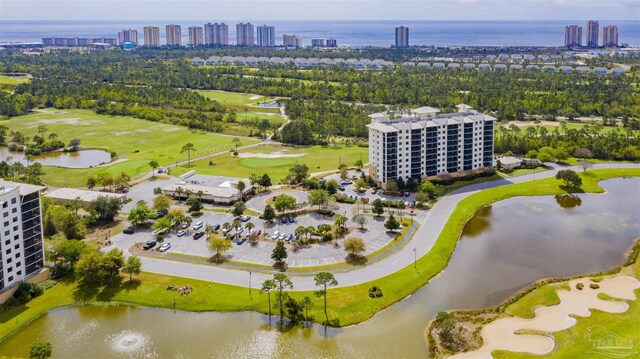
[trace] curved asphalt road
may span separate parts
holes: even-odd
[[[419,258],[425,255],[432,247],[445,225],[456,205],[465,198],[482,190],[512,184],[531,181],[535,178],[533,174],[520,176],[468,186],[442,197],[423,219],[417,231],[409,243],[401,249],[385,258],[364,267],[345,272],[339,272],[334,274],[340,286],[350,286],[366,282],[389,275],[413,263],[414,259],[414,248]],[[181,262],[146,257],[142,257],[142,270],[161,274],[179,276],[248,287],[250,274],[246,271]],[[317,289],[312,276],[297,276],[291,275],[295,290],[312,290]],[[550,170],[535,174],[536,180],[551,177],[560,169],[572,169],[578,171],[578,167],[556,167]],[[257,289],[265,279],[271,278],[271,275],[264,273],[253,273],[251,277],[252,287]],[[640,164],[596,164],[593,169],[606,168],[640,168]]]

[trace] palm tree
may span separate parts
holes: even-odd
[[[307,235],[307,239],[310,239],[310,237],[314,232],[316,228],[313,226],[307,226],[306,229]]]
[[[249,233],[250,232],[255,228],[255,225],[251,222],[250,222],[246,224],[245,227]],[[255,235],[255,234],[252,233],[250,236],[252,240]]]
[[[181,196],[181,195],[183,191],[182,187],[180,187],[178,186],[175,190],[174,192],[177,196],[178,201],[180,200]]]
[[[238,148],[241,144],[241,143],[240,139],[236,137],[235,139],[234,137],[232,141],[235,147],[235,152],[239,151],[238,150]]]
[[[244,200],[244,190],[246,189],[246,185],[244,181],[240,180],[234,185],[238,191],[241,200]]]
[[[190,164],[191,152],[196,150],[196,149],[193,143],[186,143],[182,148],[180,153],[182,153],[187,152],[188,156],[188,166],[190,166]]]
[[[155,160],[153,160],[149,162],[149,165],[152,169],[152,178],[155,178],[155,170],[159,167],[159,163]]]

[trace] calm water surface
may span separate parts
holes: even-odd
[[[268,326],[266,317],[256,313],[190,313],[156,309],[82,307],[55,310],[37,320],[20,332],[0,344],[0,354],[27,357],[29,344],[40,339],[53,342],[55,357],[62,358],[154,358],[324,358],[329,357],[352,358],[417,358],[427,356],[423,334],[428,322],[442,310],[476,308],[497,304],[519,289],[542,277],[572,275],[602,270],[620,263],[634,238],[640,237],[640,178],[607,180],[601,183],[608,193],[598,195],[586,194],[573,197],[521,197],[503,201],[481,210],[469,223],[447,269],[412,296],[382,312],[363,324],[347,328],[325,330],[320,327],[279,332]],[[135,353],[120,353],[114,343],[118,335],[138,332],[144,343]]]
[[[94,167],[111,161],[111,156],[109,152],[102,150],[81,150],[76,152],[52,152],[36,156],[34,158],[32,162],[38,162],[44,166],[57,166],[67,168],[85,168]],[[11,163],[20,162],[27,166],[28,163],[23,152],[14,152],[10,151],[6,148],[0,148],[0,161],[5,160],[12,156]]]

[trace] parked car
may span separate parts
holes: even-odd
[[[237,234],[241,234],[244,230],[244,228],[240,227],[236,227],[235,232]]]
[[[352,180],[354,180],[354,181],[358,179],[358,176],[354,175],[352,176]]]
[[[376,194],[377,193],[377,189],[373,188],[372,187],[371,192],[372,194]]]
[[[193,235],[193,239],[196,240],[202,237],[206,233],[202,232],[197,232]]]
[[[158,211],[156,215],[156,218],[161,218],[165,216],[166,214],[162,211]]]
[[[125,234],[133,234],[134,232],[134,231],[133,227],[129,227],[123,230],[124,235]]]
[[[241,221],[244,222],[246,222],[250,220],[250,216],[246,215],[245,215],[241,217]]]
[[[262,231],[261,230],[257,230],[256,235],[256,236],[260,236],[262,233]]]
[[[185,229],[187,229],[189,227],[189,223],[187,222],[182,222],[180,226],[180,228]]]
[[[319,185],[320,184],[324,184],[326,181],[326,180],[322,178],[318,180]]]
[[[177,232],[177,236],[179,237],[183,236],[187,234],[187,231],[185,230],[181,230]]]
[[[275,233],[274,231],[270,237],[272,237],[270,238],[274,240],[278,239],[280,234],[279,231],[275,231]]]
[[[409,197],[411,195],[410,192],[405,192],[404,195],[405,197]]]
[[[221,227],[221,225],[219,224],[215,224],[210,227],[215,231],[219,230]]]
[[[159,250],[160,252],[164,252],[171,248],[171,244],[169,243],[164,243],[160,246]]]
[[[341,191],[345,191],[345,187],[341,185],[339,185],[338,189]]]
[[[122,190],[122,193],[127,193],[129,192],[129,188],[128,187],[124,187]]]
[[[340,184],[345,185],[351,184],[354,183],[350,180],[347,179],[343,180],[340,182]]]
[[[202,228],[204,224],[202,221],[198,221],[200,222],[195,223],[192,228],[194,229],[192,230],[198,230]]]
[[[227,235],[229,233],[233,230],[233,227],[229,227],[224,229],[223,230],[223,234]]]
[[[148,240],[143,247],[144,250],[149,250],[155,247],[157,243],[155,240]]]
[[[295,217],[293,216],[289,216],[288,219],[289,223],[294,223],[295,221]]]
[[[284,224],[288,223],[288,218],[286,217],[282,217],[280,220],[282,224]]]
[[[278,238],[278,240],[283,240],[285,239],[287,235],[285,233],[281,233]]]
[[[240,238],[235,242],[239,245],[242,245],[246,240],[246,238],[242,237]]]
[[[294,236],[292,234],[288,234],[287,236],[286,234],[285,241],[287,241],[287,242],[292,240]]]

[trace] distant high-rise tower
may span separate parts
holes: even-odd
[[[181,37],[182,39],[181,26],[179,25],[171,24],[166,26],[166,42],[167,46],[181,46]]]
[[[137,30],[131,29],[125,30],[127,29],[124,29],[118,33],[119,43],[122,44],[126,42],[128,42],[135,46],[139,45],[138,44],[138,37]]]
[[[275,26],[262,25],[257,27],[257,37],[256,35],[257,42],[257,46],[262,47],[275,47]]]
[[[326,39],[326,46],[329,47],[337,47],[337,40],[332,38],[328,38],[330,39]]]
[[[200,46],[205,44],[204,39],[204,32],[202,27],[194,26],[192,26],[188,28],[189,34],[189,41],[188,45],[191,46]]]
[[[598,46],[599,34],[599,25],[598,21],[594,20],[590,20],[587,24],[586,42],[586,46],[589,48],[597,48]]]
[[[408,47],[409,45],[409,28],[404,26],[400,26],[395,28],[395,47]]]
[[[224,23],[219,24],[217,23],[208,23],[204,25],[204,39],[206,45],[229,45],[228,29],[228,25]]]
[[[240,23],[236,25],[237,46],[254,46],[255,44],[254,26],[250,23]]]
[[[618,27],[614,25],[610,25],[610,26],[603,27],[602,32],[602,46],[607,47],[617,47],[618,45]]]
[[[565,47],[571,47],[582,46],[582,27],[575,25],[565,26]]]
[[[148,26],[144,27],[144,45],[147,46],[160,46],[160,36],[159,27],[151,26]]]
[[[296,35],[290,35],[284,34],[283,37],[283,45],[287,47],[293,47],[300,48],[303,46],[302,43],[302,38],[301,38]]]

